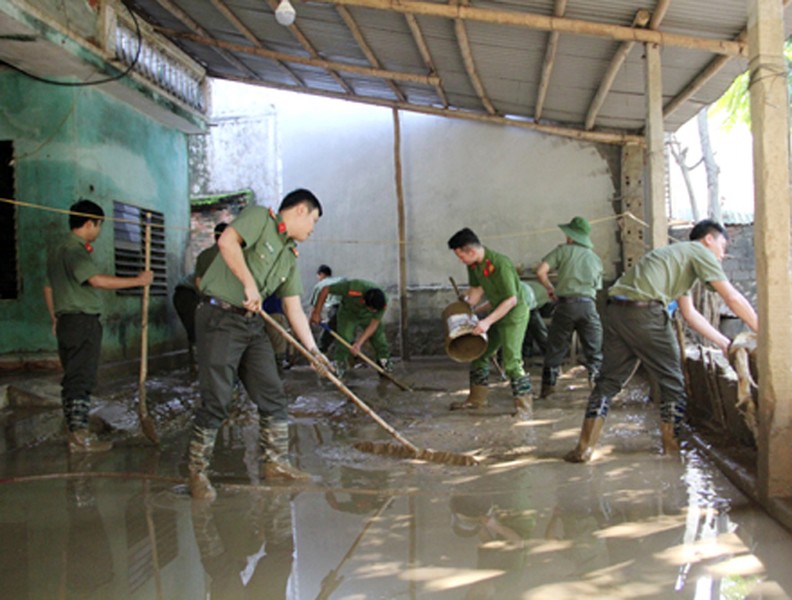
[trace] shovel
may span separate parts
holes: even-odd
[[[381,375],[389,379],[404,391],[413,391],[410,387],[403,383],[362,352],[358,352],[356,356],[361,359],[367,364],[373,368]],[[320,326],[329,333],[330,333],[333,338],[352,352],[353,349],[352,345],[347,342],[341,335],[336,332],[326,323],[321,323]]]
[[[379,454],[430,461],[445,464],[465,466],[478,465],[479,459],[470,455],[419,448],[405,438],[401,434],[385,421],[354,393],[337,377],[332,372],[326,371],[325,376],[346,396],[359,408],[374,420],[377,424],[398,441],[399,445],[370,442],[361,442],[354,445],[358,450]],[[274,319],[264,311],[260,309],[259,313],[266,322],[281,335],[301,354],[313,365],[325,370],[316,357],[312,354]]]
[[[139,381],[139,391],[138,414],[143,434],[155,445],[159,445],[159,439],[153,419],[147,415],[146,394],[145,384],[147,376],[148,338],[148,321],[150,290],[150,284],[144,287],[142,301],[141,340],[141,357]],[[151,261],[151,213],[147,211],[146,215],[144,255],[144,270],[149,272]]]

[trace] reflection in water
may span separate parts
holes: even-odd
[[[72,479],[67,479],[65,487],[68,518],[68,531],[64,553],[64,576],[67,595],[86,596],[93,595],[103,588],[108,588],[114,578],[113,560],[109,541],[102,518],[98,509],[92,480],[85,476]],[[90,455],[70,455],[69,460],[69,469],[73,472],[86,472],[91,470],[91,464],[95,457]]]
[[[203,567],[210,579],[208,597],[221,599],[232,598],[282,599],[286,598],[292,571],[294,549],[291,504],[291,499],[284,495],[268,495],[252,490],[247,494],[248,504],[245,514],[217,505],[192,501],[192,518],[193,528]]]
[[[485,578],[470,585],[464,597],[472,599],[501,598],[519,588],[527,562],[526,542],[531,536],[536,523],[536,511],[523,509],[520,504],[520,499],[514,494],[496,494],[456,495],[451,497],[450,506],[452,517],[452,529],[457,536],[465,538],[475,536],[477,540],[477,569],[496,571],[497,576]]]

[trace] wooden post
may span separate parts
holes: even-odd
[[[789,367],[789,358],[792,354],[792,311],[792,288],[790,256],[789,122],[786,66],[783,54],[784,24],[782,4],[776,0],[749,0],[748,33],[750,60],[750,97],[753,143],[755,204],[755,248],[760,328],[758,352],[759,360],[759,410],[758,473],[759,495],[763,500],[792,496],[792,403],[792,371]]]
[[[394,125],[394,168],[397,199],[398,233],[399,284],[400,302],[400,354],[403,360],[409,360],[410,355],[407,343],[409,318],[407,300],[407,286],[405,218],[403,184],[402,180],[401,147],[401,137],[399,111],[394,108],[392,112]]]
[[[620,212],[629,212],[642,221],[646,220],[644,205],[644,172],[643,167],[644,147],[639,144],[632,143],[623,145],[621,156],[621,203]],[[646,235],[645,226],[628,217],[623,220],[621,234],[623,268],[624,272],[634,266],[637,261],[646,251],[645,239]]]
[[[646,150],[647,164],[646,191],[648,214],[650,229],[648,237],[649,246],[652,250],[666,245],[668,237],[668,223],[665,204],[665,191],[664,138],[662,104],[662,90],[660,46],[648,42],[645,46],[646,63],[645,67],[646,83]]]

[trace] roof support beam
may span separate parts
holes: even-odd
[[[157,3],[165,10],[171,14],[185,26],[196,34],[212,39],[211,34],[192,18],[183,10],[170,0],[156,0]],[[231,54],[221,49],[215,50],[222,58],[235,67],[241,72],[250,74],[254,78],[258,78],[258,74]]]
[[[746,56],[746,43],[741,41],[712,39],[635,28],[561,17],[552,17],[523,12],[486,9],[460,5],[452,5],[414,0],[314,0],[325,4],[355,6],[388,11],[489,23],[540,30],[608,38],[623,41],[634,41],[706,51],[716,54],[739,56]]]
[[[244,25],[244,24],[222,0],[211,0],[212,5],[247,39],[258,48],[266,48],[252,31]],[[277,61],[278,66],[292,78],[297,85],[304,86],[305,84],[288,66],[281,62]]]
[[[325,60],[287,54],[266,49],[247,46],[192,34],[179,32],[173,30],[157,27],[156,30],[169,37],[179,39],[186,39],[204,45],[240,53],[253,55],[280,61],[306,65],[336,71],[341,71],[388,80],[403,81],[430,86],[437,84],[440,81],[438,77],[363,67]]]
[[[578,140],[610,144],[635,144],[642,145],[646,142],[644,136],[631,134],[611,132],[589,132],[573,128],[559,126],[540,124],[530,120],[524,120],[496,115],[490,115],[469,111],[455,110],[430,106],[396,102],[383,99],[361,96],[350,97],[339,93],[308,88],[300,88],[298,93],[351,101],[369,105],[379,106],[435,116],[459,119],[521,128]],[[241,78],[226,78],[232,80],[259,86],[295,91],[291,86]]]
[[[290,32],[311,57],[317,59],[321,59],[319,53],[297,25],[293,24],[287,27]],[[348,83],[336,72],[331,70],[329,73],[336,83],[348,94],[353,95],[354,91]],[[274,13],[278,6],[279,0],[267,0],[268,4]]]
[[[603,103],[628,55],[634,46],[636,42],[629,41],[622,43],[614,55],[595,95],[590,104],[585,123],[585,130],[591,130],[592,129]],[[648,11],[641,9],[636,12],[633,21],[633,27],[645,27],[650,21],[650,15]],[[669,0],[662,0],[667,4]]]
[[[537,95],[534,117],[537,121],[541,119],[548,89],[554,65],[558,42],[560,35],[559,31],[552,31],[549,35],[542,67],[541,77]],[[559,17],[563,17],[566,8],[567,0],[556,0],[554,8],[554,16]]]
[[[381,70],[382,65],[374,53],[356,22],[349,11],[345,6],[336,6],[336,9],[344,21],[362,51],[373,68]],[[396,97],[400,101],[405,101],[405,97],[403,93],[392,80],[386,81]]]
[[[649,222],[649,249],[655,249],[666,245],[668,241],[668,221],[665,204],[665,165],[663,117],[662,112],[662,88],[660,47],[655,44],[645,44],[645,55],[646,139],[648,181],[647,190],[648,194],[647,203]]]
[[[696,93],[731,60],[731,56],[723,55],[712,60],[694,79],[689,82],[687,86],[664,107],[664,116],[667,117],[673,113]],[[743,30],[735,40],[744,44],[747,39],[747,30]],[[792,0],[783,0],[784,9],[788,6]]]
[[[460,18],[456,18],[454,22],[456,36],[459,47],[469,79],[481,102],[488,114],[492,115],[496,114],[496,110],[489,97],[478,74],[472,54],[464,20]],[[463,5],[467,5],[470,0],[461,0]]]
[[[404,14],[405,18],[417,47],[430,74],[438,74],[424,36],[416,17],[411,14]],[[442,80],[435,86],[435,90],[442,103],[443,107],[447,107],[449,103],[442,85]]]

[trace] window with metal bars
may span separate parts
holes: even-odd
[[[0,202],[0,300],[13,299],[18,299],[20,285],[19,278],[17,232],[17,207],[13,204],[6,202]],[[14,153],[13,142],[9,140],[0,140],[0,198],[7,200],[14,199],[14,179],[15,175],[13,163]]]
[[[151,217],[151,269],[154,273],[154,280],[149,291],[152,296],[167,296],[167,270],[166,237],[164,227],[165,221],[162,213],[116,201],[113,202],[113,217],[115,272],[117,276],[135,276],[145,269],[145,230],[147,215]],[[141,287],[120,290],[116,293],[123,295],[142,295]]]

